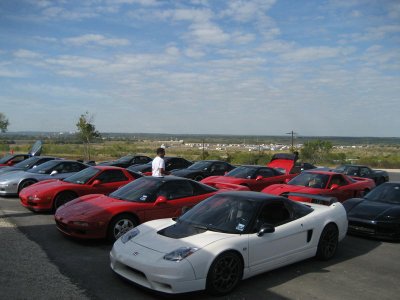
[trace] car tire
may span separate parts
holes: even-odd
[[[23,181],[19,184],[18,188],[18,192],[19,194],[21,190],[35,183],[37,183],[37,181],[32,179],[28,179]]]
[[[243,263],[241,257],[237,253],[229,251],[221,254],[215,259],[211,265],[207,275],[206,284],[206,289],[209,294],[217,296],[221,296],[229,293],[234,290],[241,280],[243,275]]]
[[[336,225],[332,223],[330,223],[324,228],[321,234],[318,244],[316,256],[318,260],[327,260],[333,257],[335,254],[337,250],[338,246],[338,240],[339,234],[338,229]]]
[[[107,240],[111,242],[114,242],[121,236],[138,225],[139,223],[137,219],[133,216],[129,214],[120,214],[113,218],[110,223],[108,227],[107,236]]]
[[[71,192],[60,192],[54,199],[54,205],[53,203],[54,211],[55,211],[61,206],[70,201],[78,197],[75,193]]]

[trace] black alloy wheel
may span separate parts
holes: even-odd
[[[330,223],[322,231],[318,245],[316,257],[321,260],[327,260],[333,257],[335,254],[337,250],[338,246],[338,239],[339,233],[337,228],[335,224],[331,223]]]
[[[206,284],[206,289],[210,294],[219,296],[227,294],[231,292],[238,284],[241,280],[243,275],[243,263],[241,259],[237,253],[233,252],[225,252],[220,255],[215,259],[210,268],[208,272]]]

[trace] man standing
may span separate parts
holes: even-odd
[[[152,176],[159,177],[166,175],[165,167],[165,163],[163,158],[165,155],[165,149],[163,148],[159,148],[156,150],[157,156],[153,159],[152,164]]]

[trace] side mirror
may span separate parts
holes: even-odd
[[[54,176],[54,175],[58,174],[58,171],[54,170],[50,173],[50,176]]]
[[[167,203],[167,198],[164,196],[158,196],[154,204],[155,206],[158,205]]]
[[[260,175],[259,174],[256,178],[257,181],[261,180],[264,178]]]
[[[339,186],[338,184],[332,184],[330,188],[330,190],[334,190],[340,187]]]
[[[8,167],[9,166],[12,166],[13,164],[13,160],[12,162],[11,160],[7,162]]]
[[[93,181],[92,186],[96,186],[102,183],[101,182],[101,181],[97,179]]]
[[[272,225],[267,223],[263,223],[261,227],[257,234],[257,236],[261,237],[262,236],[266,233],[271,233],[275,232],[275,227]]]
[[[286,184],[290,181],[289,177],[288,179],[287,177],[284,181]]]

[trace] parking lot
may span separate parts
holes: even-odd
[[[110,270],[108,257],[111,245],[103,241],[78,241],[66,238],[57,231],[52,214],[41,214],[33,213],[21,206],[18,198],[0,198],[0,239],[1,243],[0,256],[0,299],[88,299],[159,299],[161,296],[135,286],[121,279]],[[311,259],[254,277],[242,282],[240,286],[231,294],[221,299],[378,299],[397,299],[400,292],[397,275],[400,268],[400,243],[392,243],[347,236],[340,246],[336,256],[332,261],[324,262]],[[206,299],[212,298],[202,292],[189,294],[192,299]],[[391,180],[400,180],[400,173],[390,173]],[[189,295],[182,295],[174,298],[186,299]]]

